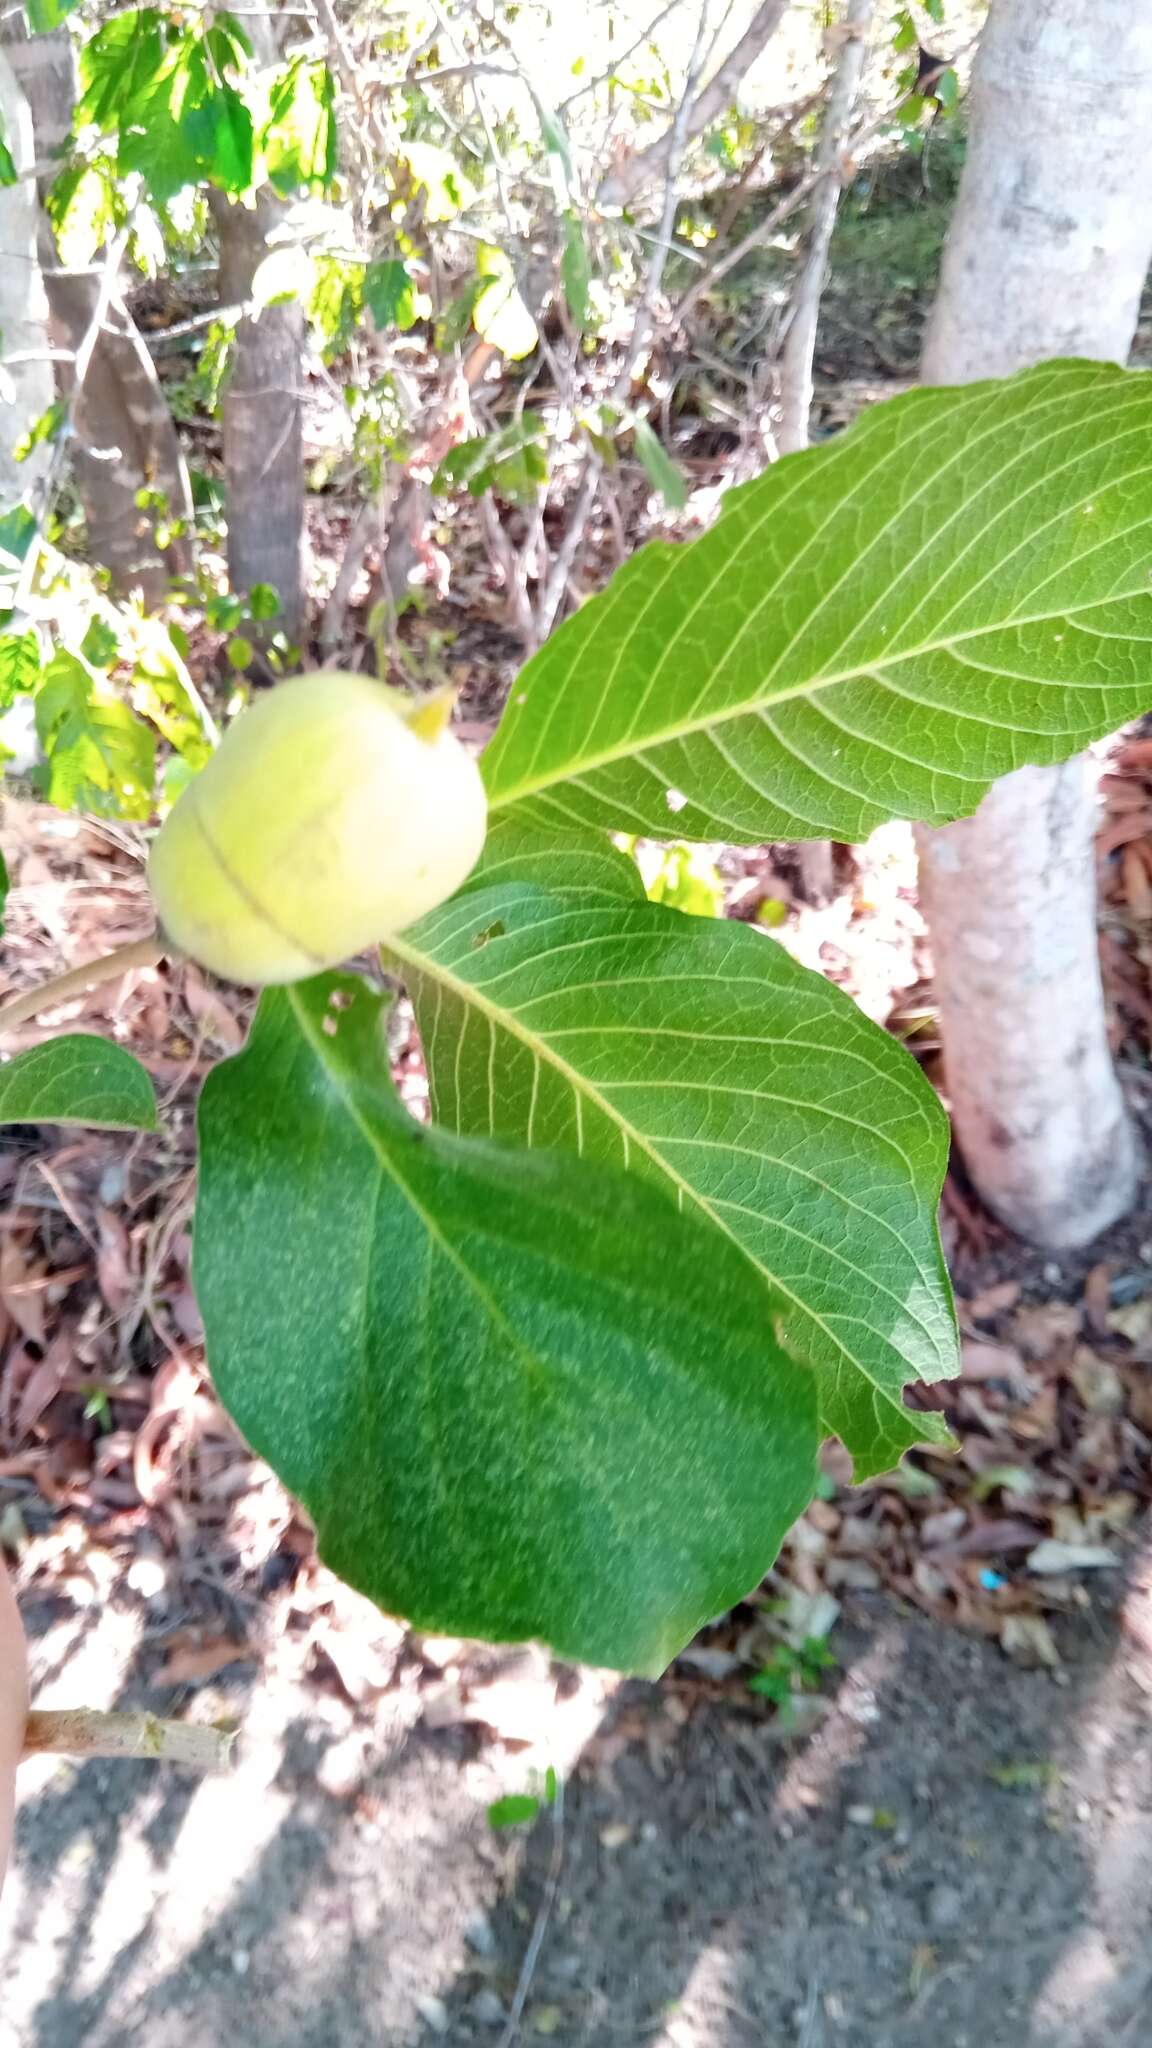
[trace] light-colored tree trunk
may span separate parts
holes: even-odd
[[[239,320],[223,400],[223,426],[229,573],[234,591],[247,594],[256,584],[270,584],[279,596],[281,609],[275,622],[294,634],[301,618],[304,493],[302,434],[302,393],[305,322],[301,306],[290,303],[266,307]],[[267,253],[267,234],[284,212],[281,203],[264,193],[252,209],[217,196],[212,200],[220,247],[220,291],[224,304],[242,304],[250,299],[256,270]]]
[[[15,461],[13,451],[54,400],[54,375],[48,355],[47,307],[37,256],[38,204],[34,182],[28,178],[0,190],[0,359],[5,361],[0,388],[0,515],[26,496],[46,464],[51,450],[37,447],[22,464]],[[26,99],[4,50],[0,48],[0,127],[18,172],[28,171],[35,158],[31,116]]]
[[[145,345],[116,291],[112,297],[74,409],[72,467],[85,515],[92,561],[108,569],[113,589],[123,595],[138,591],[150,604],[162,602],[172,578],[191,569],[191,496],[186,469],[169,409]],[[75,99],[75,57],[67,29],[27,39],[17,36],[18,23],[6,23],[6,55],[31,110],[41,200],[52,180],[54,162],[68,141]],[[34,247],[48,307],[48,330],[59,359],[56,382],[63,398],[71,395],[73,377],[65,354],[79,351],[100,303],[103,281],[98,270],[68,271],[59,267],[51,230],[31,184],[19,188],[38,214]],[[155,513],[141,508],[136,499],[145,487],[159,494],[166,508],[165,523],[182,520],[186,529],[161,550],[155,539]]]
[[[956,1135],[975,1185],[990,1207],[1016,1231],[1053,1250],[1084,1244],[1127,1210],[1140,1172],[1139,1150],[1109,1055],[1096,943],[1093,793],[1082,757],[1059,768],[1024,768],[997,784],[972,820],[920,836],[921,886],[932,937],[948,1085]],[[969,150],[924,353],[924,380],[940,385],[1005,374],[1039,360],[1064,356],[1125,360],[1152,247],[1152,8],[1125,0],[993,0],[973,81]]]

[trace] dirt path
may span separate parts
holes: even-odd
[[[783,1743],[764,1711],[631,1683],[603,1702],[594,1684],[563,1675],[551,1731],[538,1717],[557,1689],[540,1664],[519,1658],[500,1696],[505,1742],[468,1723],[431,1729],[387,1700],[359,1710],[317,1687],[253,1689],[245,1707],[249,1734],[236,1777],[200,1785],[144,1767],[64,1769],[25,1784],[18,1868],[3,1908],[1,2048],[218,2048],[239,2028],[246,2048],[395,2048],[423,2042],[497,2043],[552,1871],[553,1906],[525,2003],[522,2040],[628,2048],[921,2048],[1119,2048],[1145,2039],[1152,1965],[1152,1657],[1140,1647],[1146,1595],[1137,1569],[1125,1610],[1098,1600],[1062,1631],[1060,1671],[1020,1671],[996,1649],[897,1613],[878,1597],[859,1602],[836,1639],[841,1661],[827,1718],[808,1739]],[[524,1775],[542,1743],[583,1749],[567,1781],[561,1826],[546,1808],[531,1831],[492,1832],[485,1806]],[[55,1620],[32,1614],[42,1672],[65,1653],[82,1674],[116,1616]],[[521,1698],[531,1753],[509,1739]]]

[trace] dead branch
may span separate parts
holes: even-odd
[[[653,144],[617,165],[602,181],[597,196],[600,205],[626,206],[643,186],[666,173],[674,154],[682,156],[684,148],[729,108],[741,79],[770,40],[784,14],[789,0],[762,0],[748,28],[701,92],[692,100],[678,136],[677,132],[684,101],[668,131]]]
[[[60,1754],[80,1759],[103,1758],[167,1762],[205,1773],[228,1769],[237,1731],[216,1726],[166,1720],[144,1713],[106,1713],[88,1709],[31,1711],[26,1724],[23,1755]]]

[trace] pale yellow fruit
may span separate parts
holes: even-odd
[[[321,672],[290,680],[256,700],[230,727],[214,757],[178,800],[153,845],[148,876],[161,926],[177,948],[224,978],[255,985],[292,982],[333,966],[410,924],[449,897],[471,871],[483,847],[487,803],[478,767],[447,729],[438,710],[406,715],[404,702],[368,676]]]

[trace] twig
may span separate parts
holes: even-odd
[[[74,968],[0,1004],[0,1034],[7,1033],[46,1010],[133,970],[154,966],[172,953],[172,949],[158,933],[150,937],[128,943],[90,962]]]
[[[669,251],[678,200],[679,173],[687,145],[695,87],[706,44],[709,13],[708,0],[704,0],[698,11],[696,33],[683,91],[672,126],[665,169],[665,188],[659,231],[643,292],[637,308],[632,330],[612,392],[612,403],[619,407],[627,399],[638,362],[650,338],[655,323],[655,311]],[[556,619],[593,506],[603,466],[599,455],[588,456],[583,477],[563,538],[537,600],[534,624],[538,643],[546,639]]]
[[[662,23],[683,4],[683,0],[669,0],[667,4],[624,50],[617,54],[609,67],[558,103],[556,111],[562,115],[582,98],[595,91],[602,85],[614,78],[623,66],[640,47],[651,42]]]
[[[203,1773],[226,1770],[230,1765],[237,1732],[223,1727],[162,1719],[146,1713],[106,1713],[89,1709],[58,1710],[34,1710],[27,1716],[23,1752],[25,1758],[39,1754],[61,1754],[81,1759],[102,1758],[155,1761],[182,1765]]]
[[[558,1891],[564,1852],[564,1781],[557,1775],[555,1797],[551,1808],[553,1835],[551,1855],[542,1898],[520,1972],[506,2024],[499,2039],[498,2048],[513,2048]]]
[[[761,0],[747,29],[698,96],[694,97],[696,77],[691,78],[688,107],[682,101],[671,129],[653,144],[620,164],[601,182],[598,197],[601,204],[627,205],[643,185],[668,167],[679,146],[681,155],[686,143],[702,132],[730,106],[740,81],[771,38],[785,12],[787,0]]]
[[[779,366],[779,425],[776,437],[780,453],[787,454],[808,446],[813,383],[812,375],[819,317],[831,242],[843,183],[845,134],[859,88],[875,0],[846,0],[841,26],[843,39],[828,91],[814,166],[822,176],[813,198],[805,253],[796,284]]]
[[[717,284],[752,251],[767,242],[782,224],[792,216],[829,173],[824,167],[813,167],[764,219],[692,284],[675,308],[675,318],[683,325],[703,295]],[[922,96],[935,79],[963,58],[965,50],[956,58],[944,61],[912,90],[903,93],[878,114],[864,123],[848,139],[842,155],[854,159],[862,146],[898,116],[901,108],[913,97]]]

